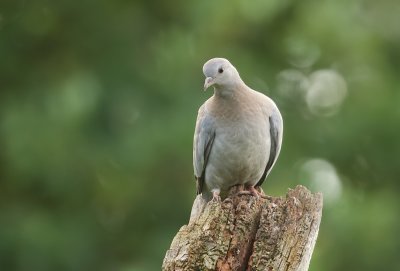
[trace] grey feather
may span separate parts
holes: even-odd
[[[282,140],[282,135],[283,125],[282,118],[279,112],[275,111],[273,111],[273,112],[269,118],[270,134],[270,141],[271,139],[270,148],[270,152],[268,162],[266,166],[265,170],[262,176],[256,185],[257,186],[261,186],[265,180],[272,168],[277,159],[280,152]]]
[[[205,172],[208,160],[212,147],[215,137],[215,133],[214,122],[212,118],[208,115],[204,114],[205,106],[203,105],[199,111],[198,118],[196,124],[194,143],[193,155],[194,169],[195,176],[197,183],[197,194],[201,194],[203,190],[205,176]]]

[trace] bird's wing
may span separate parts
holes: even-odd
[[[199,110],[197,119],[196,124],[193,146],[193,158],[194,172],[197,183],[197,194],[201,194],[203,189],[204,182],[205,176],[205,170],[215,137],[215,132],[214,121],[212,117],[205,112],[205,104]]]
[[[283,122],[282,117],[278,109],[274,108],[271,115],[269,116],[270,138],[271,143],[270,144],[270,152],[268,161],[264,172],[262,176],[256,185],[257,186],[261,186],[267,176],[272,168],[277,159],[280,152],[282,142],[283,128]]]

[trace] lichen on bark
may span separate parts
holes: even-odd
[[[211,201],[201,206],[199,197],[195,200],[190,222],[179,230],[165,256],[162,267],[164,271],[181,270],[219,270],[223,271],[232,270],[280,270],[299,271],[308,270],[312,253],[316,240],[322,212],[322,197],[320,193],[313,194],[302,186],[298,186],[293,190],[289,189],[286,197],[273,197],[259,198],[249,195],[238,195],[239,187],[232,188],[227,198],[221,202]]]

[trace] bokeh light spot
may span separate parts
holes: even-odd
[[[306,68],[310,67],[319,59],[320,55],[320,48],[315,44],[310,41],[303,38],[291,37],[286,40],[286,50],[288,54],[290,64],[296,67],[301,68]]]
[[[342,191],[342,184],[341,180],[338,175],[336,170],[332,164],[325,160],[321,159],[311,159],[302,164],[300,171],[300,178],[309,184],[311,190],[318,192],[322,192],[324,199],[324,204],[328,206],[334,203],[341,197]]]
[[[287,97],[291,97],[293,94],[298,93],[305,94],[305,93],[309,86],[309,81],[306,75],[302,72],[298,70],[294,69],[288,69],[280,72],[277,77],[277,90],[283,95]]]
[[[333,115],[339,111],[341,105],[345,98],[347,94],[347,86],[346,82],[342,76],[334,70],[319,70],[312,73],[309,78],[310,84],[305,97],[306,102],[310,112],[316,115],[327,116]]]

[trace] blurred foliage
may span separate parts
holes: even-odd
[[[159,270],[166,250],[179,227],[187,222],[195,192],[192,168],[192,136],[198,108],[212,93],[203,91],[202,65],[210,57],[221,56],[230,59],[249,86],[262,91],[274,99],[280,108],[285,120],[285,132],[282,154],[264,187],[268,194],[281,195],[290,187],[300,184],[325,193],[324,215],[310,270],[400,270],[398,255],[400,250],[399,179],[400,62],[400,6],[392,1],[352,0],[295,1],[289,0],[175,1],[45,1],[14,0],[0,2],[0,270]]]

